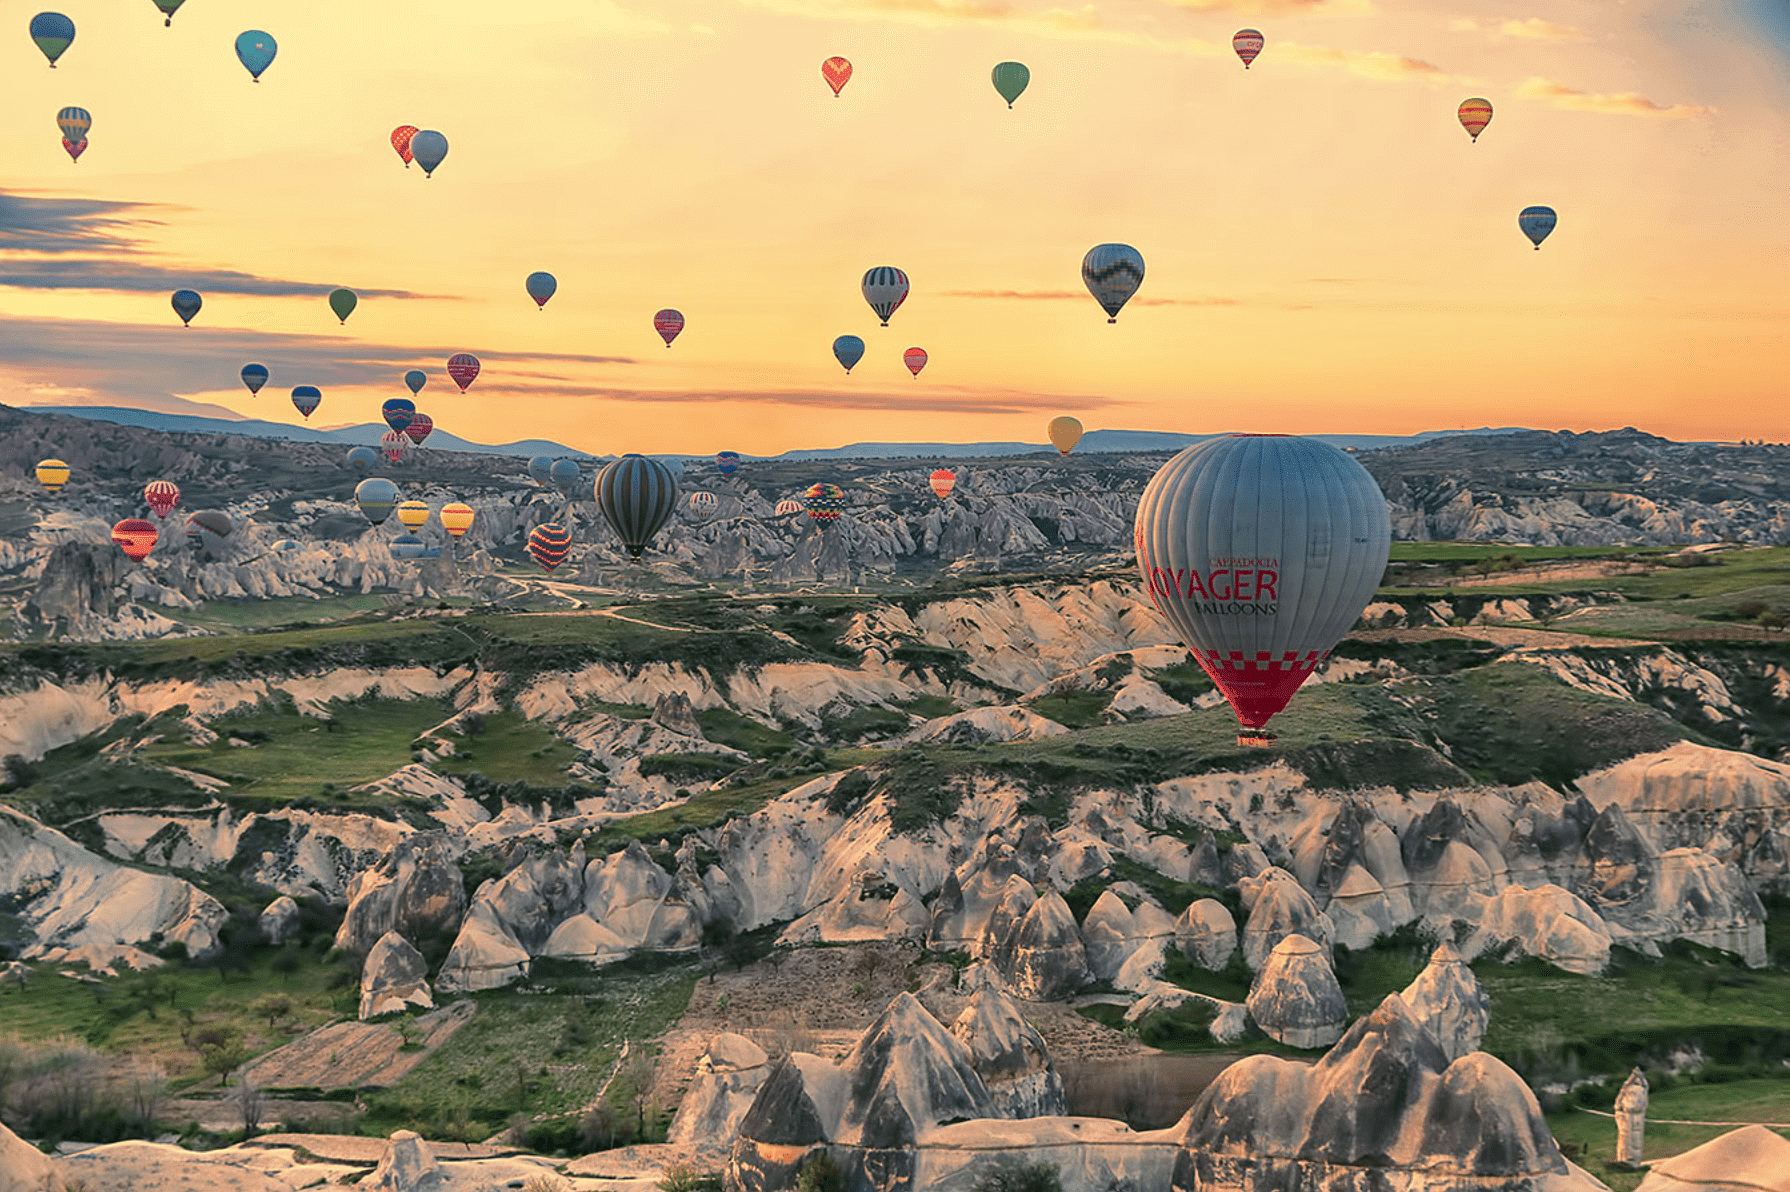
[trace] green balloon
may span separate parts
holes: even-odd
[[[351,289],[339,288],[331,292],[328,301],[332,310],[344,325],[347,318],[353,312],[357,305],[357,297]]]
[[[992,73],[993,84],[998,93],[1007,101],[1009,108],[1029,84],[1030,74],[1029,70],[1024,64],[1016,62],[1004,62],[995,66]]]

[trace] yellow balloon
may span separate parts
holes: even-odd
[[[472,507],[463,503],[456,502],[445,505],[440,512],[440,519],[444,527],[453,538],[458,539],[471,527],[475,518],[475,512]]]
[[[1048,435],[1050,441],[1062,455],[1067,456],[1083,436],[1082,424],[1076,418],[1069,416],[1060,416],[1049,422]]]
[[[52,493],[59,491],[69,480],[72,468],[66,463],[58,459],[44,459],[37,464],[35,470],[36,479]]]
[[[396,507],[396,513],[401,523],[408,529],[414,530],[423,526],[427,521],[431,513],[430,507],[424,502],[419,500],[404,501]]]

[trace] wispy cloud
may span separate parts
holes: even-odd
[[[676,390],[640,390],[624,388],[592,388],[573,391],[555,390],[558,395],[636,403],[669,405],[731,403],[759,406],[788,406],[829,410],[886,410],[964,414],[1028,414],[1042,408],[1104,408],[1134,404],[1128,400],[1093,394],[1047,394],[998,388],[955,387],[947,390],[859,389],[847,381],[835,389],[742,391]]]
[[[264,277],[232,270],[203,270],[135,263],[126,261],[58,256],[46,259],[26,260],[0,258],[0,287],[55,290],[70,289],[147,292],[192,288],[202,294],[225,293],[276,296],[324,296],[336,285]],[[353,287],[358,297],[403,298],[436,297],[410,291]]]
[[[1425,60],[1383,51],[1357,51],[1289,43],[1277,43],[1272,48],[1275,58],[1305,65],[1334,68],[1377,81],[1416,81],[1440,84],[1456,80],[1456,76]]]
[[[1375,11],[1374,0],[1167,0],[1176,7],[1197,12],[1229,11],[1248,16],[1358,15]]]
[[[1516,94],[1523,98],[1545,102],[1557,109],[1601,114],[1628,115],[1673,118],[1693,118],[1717,115],[1716,108],[1685,104],[1664,105],[1636,92],[1606,94],[1588,93],[1545,78],[1531,77],[1517,87]]]
[[[1072,300],[1086,302],[1093,301],[1087,291],[1059,290],[990,290],[952,290],[942,292],[941,296],[976,299],[1036,301]],[[1129,306],[1233,307],[1263,305],[1286,309],[1306,309],[1284,303],[1224,296],[1184,297],[1141,296],[1130,299]]]
[[[147,204],[101,200],[29,197],[25,194],[0,191],[0,249],[41,253],[91,252],[130,249],[139,242],[121,233],[123,229],[148,226],[158,222],[133,214],[150,208]]]
[[[1580,29],[1536,17],[1498,21],[1482,21],[1469,17],[1453,20],[1449,26],[1453,31],[1483,34],[1497,40],[1519,40],[1553,42],[1583,40],[1587,37]]]

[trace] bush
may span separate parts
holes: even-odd
[[[797,1179],[796,1192],[844,1192],[844,1175],[829,1153],[824,1150],[813,1155],[802,1167]]]
[[[1047,1162],[1029,1163],[1012,1159],[1005,1159],[997,1162],[977,1177],[973,1185],[973,1192],[1063,1192],[1058,1166]]]
[[[667,1168],[657,1186],[663,1192],[719,1192],[722,1186],[720,1173],[710,1172],[700,1172],[684,1163]]]

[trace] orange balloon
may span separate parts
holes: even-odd
[[[821,70],[824,79],[832,89],[837,99],[843,87],[849,80],[852,74],[851,62],[842,57],[835,56],[827,59],[822,63]]]
[[[947,469],[939,469],[932,473],[929,479],[929,483],[932,490],[941,500],[947,498],[954,489],[956,481],[955,473]]]

